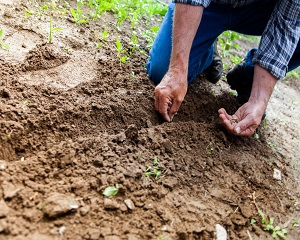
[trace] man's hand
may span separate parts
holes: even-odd
[[[268,102],[271,96],[273,90],[277,81],[275,77],[264,68],[258,65],[255,65],[254,72],[254,76],[252,88],[250,97],[248,102],[243,105],[237,110],[235,114],[229,115],[224,108],[219,109],[218,113],[222,123],[229,133],[241,136],[248,136],[252,135],[260,123],[263,115],[267,107]]]
[[[155,89],[155,108],[162,116],[168,122],[172,121],[174,116],[177,112],[187,92],[187,86],[188,86],[186,73],[182,73],[181,71],[177,71],[169,70],[160,83]]]
[[[159,84],[155,89],[155,107],[165,120],[170,122],[178,110],[187,92],[187,88],[188,84],[187,80],[188,68],[188,62],[191,46],[199,26],[203,11],[203,6],[197,6],[181,3],[176,3],[175,11],[173,19],[172,48],[169,70]]]
[[[219,109],[218,113],[222,123],[229,133],[231,133],[235,135],[244,136],[251,136],[259,125],[260,123],[265,110],[265,107],[261,104],[257,103],[247,102],[238,109],[235,114],[231,115],[228,114],[224,108]]]

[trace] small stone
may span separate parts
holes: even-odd
[[[58,230],[58,233],[61,237],[63,235],[66,230],[66,227],[65,226],[61,226]]]
[[[273,178],[279,181],[281,181],[281,171],[278,169],[274,168]]]
[[[225,228],[218,224],[216,224],[216,240],[227,240],[227,230],[226,232]]]
[[[48,216],[49,217],[56,217],[60,215],[65,214],[73,210],[78,208],[78,202],[71,196],[55,192],[56,193],[53,193],[45,200],[44,205],[44,214]]]
[[[169,142],[171,141],[167,139],[162,142],[162,146],[163,146],[166,152],[167,153],[168,153],[172,154],[173,152],[173,147],[171,142]]]
[[[104,240],[121,240],[121,238],[120,237],[115,235],[110,235],[112,236],[106,236],[105,235]]]
[[[124,132],[120,132],[122,133],[117,134],[114,139],[116,142],[121,143],[125,141],[126,140],[126,136]]]
[[[9,208],[4,200],[0,200],[0,218],[5,217],[7,216],[10,210],[10,208]]]
[[[146,124],[148,128],[152,128],[153,126],[152,122],[148,119],[146,122]]]
[[[129,125],[125,132],[126,137],[132,140],[136,140],[138,137],[138,129],[134,124],[130,124],[132,125]]]
[[[125,204],[129,210],[134,210],[135,208],[135,206],[133,202],[131,201],[133,200],[128,199],[124,200],[124,202]]]
[[[239,206],[241,210],[242,215],[246,218],[250,218],[253,214],[252,215],[251,207],[249,206]]]
[[[1,160],[0,161],[0,172],[2,169],[2,171],[6,169],[7,167],[7,165],[5,161]]]
[[[116,201],[108,198],[105,198],[104,201],[104,208],[107,210],[114,210],[119,209],[120,206],[119,205]]]
[[[87,205],[81,208],[80,209],[80,213],[83,217],[84,216],[90,211],[90,207]]]
[[[3,183],[3,191],[4,199],[11,199],[16,196],[18,192],[23,188],[19,187],[15,187],[12,183],[6,181],[4,182]]]
[[[95,240],[100,239],[101,231],[101,230],[96,229],[92,229],[90,230],[89,231],[89,235],[91,240]]]
[[[175,188],[178,183],[178,180],[174,177],[170,177],[163,180],[163,186],[164,186],[172,190],[173,189]]]
[[[8,225],[6,221],[7,220],[1,219],[0,220],[0,233],[5,232],[7,229]]]
[[[121,205],[120,203],[120,209],[122,212],[126,212],[128,209],[126,205],[124,204],[126,203],[122,203]]]

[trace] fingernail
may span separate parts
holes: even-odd
[[[235,132],[239,134],[241,131],[240,127],[238,127],[235,129],[237,131]]]

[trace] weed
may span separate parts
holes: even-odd
[[[223,57],[227,56],[229,50],[233,47],[237,49],[240,49],[240,46],[236,43],[234,43],[235,38],[236,39],[240,39],[241,38],[241,34],[236,33],[232,31],[226,31],[222,33],[218,40],[220,42],[220,46],[222,50],[223,48],[223,52],[221,52],[221,55],[223,55]],[[230,59],[236,61],[237,61],[238,58],[236,56],[236,59]]]
[[[107,197],[109,197],[117,194],[119,190],[119,185],[117,184],[114,186],[110,186],[104,189],[106,190],[103,191],[103,195]]]
[[[39,17],[39,19],[42,19],[44,14],[44,11],[49,9],[47,8],[49,7],[45,4],[42,6],[40,6],[37,2],[36,8],[37,6]]]
[[[160,177],[161,173],[161,167],[158,161],[157,155],[156,157],[155,155],[152,166],[148,165],[148,166],[144,174],[145,174],[146,177],[154,176],[155,179],[158,179]]]
[[[25,13],[25,18],[29,18],[28,17],[34,14],[34,11],[27,9]]]
[[[4,38],[3,32],[0,28],[0,46],[5,49],[8,50],[10,49],[10,46],[1,40]]]
[[[292,224],[292,228],[294,228],[294,226],[300,222],[300,216],[299,218],[293,221]]]
[[[50,16],[50,27],[49,36],[48,43],[52,43],[53,36],[53,32],[56,31],[62,30],[63,29],[58,27],[54,28],[53,27],[52,16]]]
[[[126,51],[123,47],[123,46],[120,41],[120,40],[117,39],[115,43],[116,45],[117,53],[119,54],[117,54],[120,61],[120,63],[124,63],[128,58],[128,56],[127,55],[123,55],[123,53],[127,52]]]
[[[257,140],[259,139],[259,135],[255,129],[254,135],[253,133],[253,137]]]
[[[77,8],[76,10],[72,8],[70,8],[70,11],[73,18],[76,24],[85,23],[87,23],[87,19],[86,18],[83,14],[83,11],[81,9]]]
[[[205,153],[207,155],[211,155],[213,150],[212,143],[213,142],[208,142],[210,143],[206,146]]]
[[[299,79],[299,74],[294,70],[291,71],[286,74],[286,77],[291,77],[291,76],[295,78],[295,79]]]
[[[262,229],[270,232],[272,237],[275,238],[278,236],[279,238],[284,239],[285,239],[287,232],[288,231],[284,228],[282,229],[278,226],[274,226],[274,218],[269,217],[269,222],[268,220],[264,215],[264,213],[260,210],[258,210],[258,214],[259,214],[261,218],[261,223],[266,226]]]

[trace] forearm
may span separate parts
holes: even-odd
[[[271,96],[277,80],[275,77],[264,68],[256,64],[254,70],[254,76],[251,94],[249,100],[249,102],[258,103],[262,105],[265,111],[269,100]]]
[[[194,6],[186,4],[177,3],[175,10],[173,24],[172,51],[170,63],[170,69],[174,69],[185,72],[187,73],[188,67],[188,61],[191,48],[193,41],[200,23],[203,11],[203,6]]]

